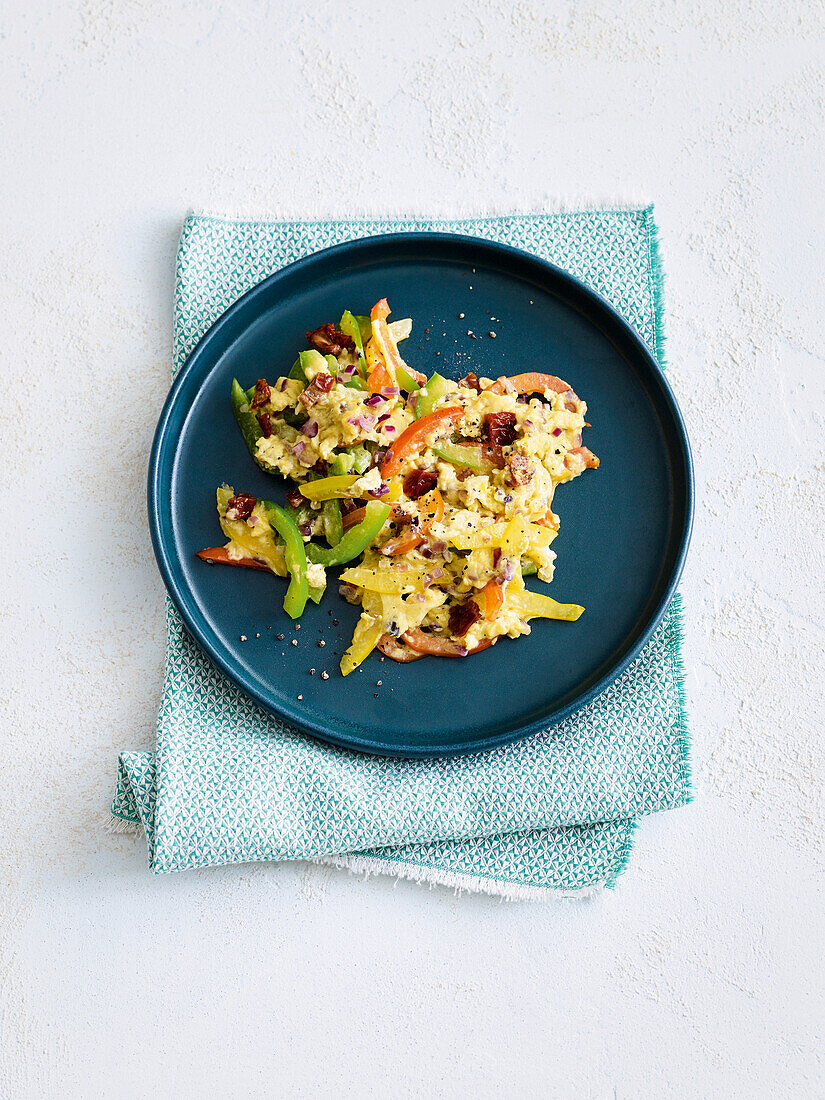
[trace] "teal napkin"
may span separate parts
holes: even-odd
[[[257,860],[309,859],[517,898],[580,893],[613,883],[627,864],[639,816],[685,804],[691,797],[681,658],[681,606],[677,595],[657,631],[635,662],[592,703],[547,733],[486,753],[425,762],[363,756],[314,742],[262,711],[209,662],[188,634],[173,607],[168,604],[166,669],[155,751],[122,753],[112,811],[115,831],[144,829],[154,873]],[[447,221],[317,222],[248,222],[196,216],[185,221],[177,256],[174,341],[176,371],[208,328],[240,295],[282,266],[319,249],[359,236],[402,230],[449,231],[472,234],[524,248],[561,265],[600,291],[626,316],[662,361],[661,278],[652,208]]]

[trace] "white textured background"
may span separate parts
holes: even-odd
[[[545,3],[541,0],[174,3],[169,0],[6,1],[0,37],[0,162],[3,523],[0,964],[0,1095],[4,1097],[487,1096],[529,1097],[812,1096],[823,1095],[823,625],[825,9],[818,1]],[[118,749],[150,746],[161,681],[163,591],[149,548],[143,495],[148,446],[169,375],[173,254],[182,216],[191,208],[252,215],[461,214],[656,200],[666,262],[670,375],[689,421],[698,469],[698,519],[684,584],[697,798],[693,806],[643,823],[631,867],[615,892],[580,904],[514,905],[299,865],[245,867],[157,879],[146,873],[144,842],[101,832]]]

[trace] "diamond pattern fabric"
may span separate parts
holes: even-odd
[[[677,595],[652,639],[633,664],[593,702],[548,732],[487,753],[427,761],[369,757],[316,743],[261,710],[209,663],[169,604],[165,682],[154,753],[122,753],[112,815],[146,830],[151,870],[159,873],[254,860],[312,859],[514,897],[577,893],[613,883],[626,864],[639,816],[685,804],[690,798],[687,734],[681,675],[681,604]],[[185,222],[177,258],[174,357],[176,371],[209,327],[241,294],[287,263],[334,243],[369,234],[410,230],[463,232],[522,247],[563,266],[600,291],[626,316],[661,359],[660,282],[651,209],[448,221],[368,222],[243,222],[196,216]]]

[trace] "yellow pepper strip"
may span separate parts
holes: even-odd
[[[528,590],[510,595],[507,602],[509,607],[517,613],[526,618],[537,617],[569,621],[576,621],[584,611],[584,607],[574,604],[562,604],[551,598]]]
[[[522,517],[516,517],[511,523],[497,522],[470,533],[459,533],[448,536],[451,544],[460,550],[466,550],[501,547],[508,556],[515,556],[526,551],[505,548],[509,546],[515,547],[522,544],[526,531],[528,538],[526,546],[535,549],[540,549],[549,546],[556,534],[538,524],[528,522]]]
[[[419,572],[384,569],[370,569],[363,566],[346,569],[341,575],[341,580],[369,591],[387,595],[399,594],[407,590],[413,590],[422,586],[423,574]]]
[[[361,475],[355,474],[338,475],[320,479],[305,484],[299,487],[302,495],[307,499],[313,501],[322,501],[351,496],[352,487]]]
[[[516,516],[508,525],[501,542],[502,553],[509,557],[520,557],[527,549],[530,543],[530,523],[522,516]]]
[[[362,613],[354,632],[352,643],[343,656],[340,663],[341,673],[346,676],[357,668],[373,650],[384,632],[385,628],[381,619],[368,614]]]
[[[382,499],[387,503],[395,503],[401,498],[402,492],[402,480],[399,478],[391,478],[388,482],[389,491]]]
[[[287,576],[283,546],[276,544],[271,527],[256,507],[253,513],[260,519],[256,528],[250,528],[245,520],[227,520],[224,515],[220,517],[220,525],[225,535],[235,547],[241,548],[248,557],[262,559],[274,573],[282,577]]]
[[[507,524],[503,522],[496,522],[472,532],[451,534],[448,541],[459,550],[467,550],[500,547],[502,539],[507,528]]]

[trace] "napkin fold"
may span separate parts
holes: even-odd
[[[317,743],[260,709],[209,662],[168,603],[166,670],[154,752],[122,752],[111,811],[114,831],[144,830],[154,873],[258,860],[307,859],[515,898],[582,894],[614,883],[628,862],[638,817],[689,802],[691,785],[681,654],[682,608],[677,594],[652,638],[629,668],[591,703],[554,728],[521,742],[484,753],[425,761],[366,756]],[[397,231],[447,231],[471,234],[524,248],[564,267],[602,293],[629,320],[662,362],[661,273],[652,208],[443,221],[252,222],[193,215],[184,224],[177,258],[174,341],[176,371],[208,328],[240,295],[284,265],[324,247],[360,236]]]

